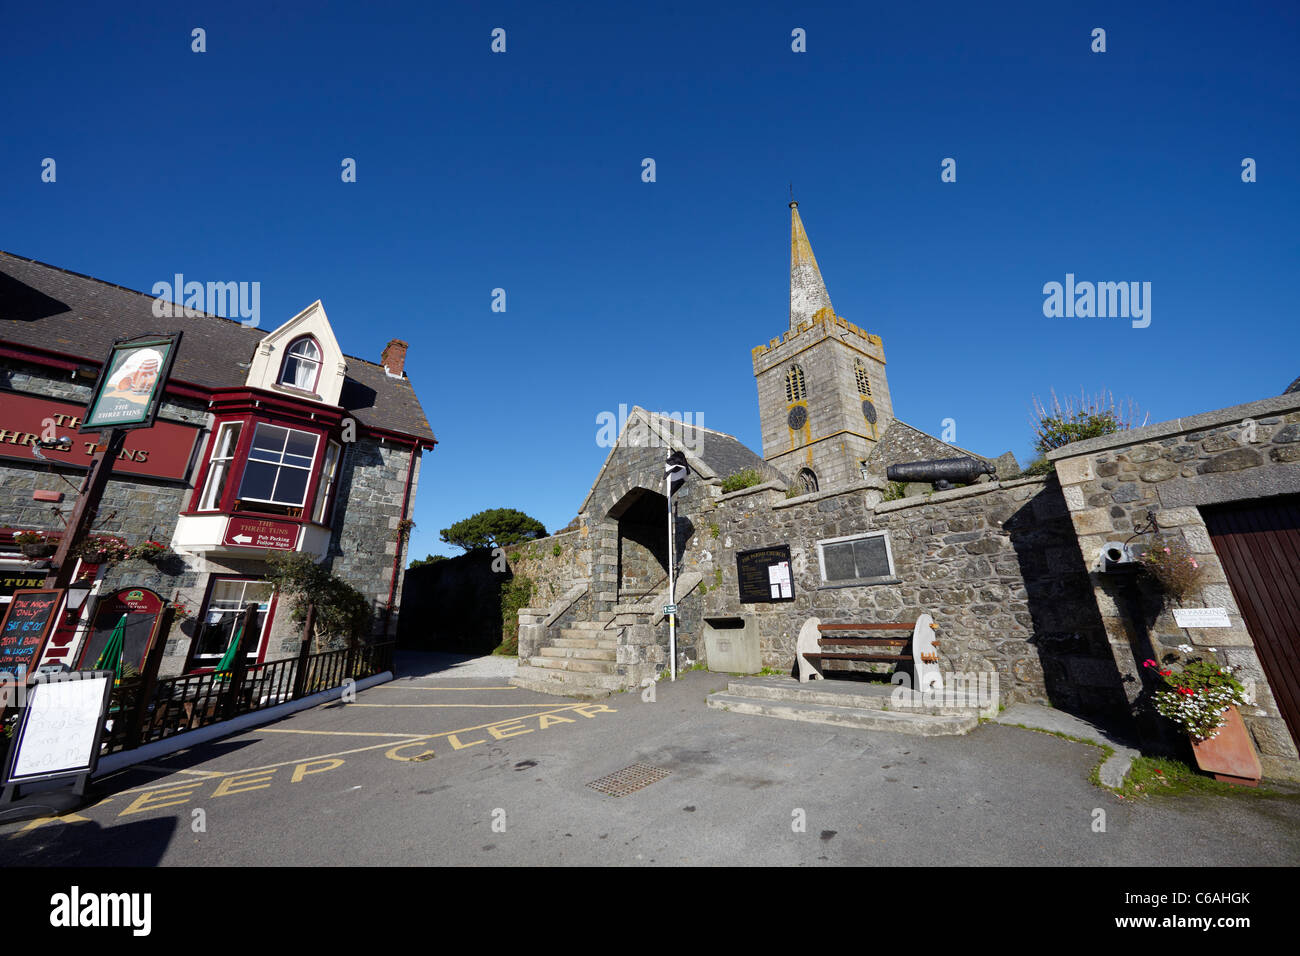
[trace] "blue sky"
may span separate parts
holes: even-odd
[[[346,352],[375,360],[390,337],[409,340],[408,371],[441,444],[424,462],[411,554],[456,552],[438,541],[438,529],[485,507],[519,507],[556,529],[573,517],[608,450],[596,445],[597,415],[623,404],[702,414],[704,424],[761,447],[750,351],[787,327],[790,181],[838,314],[883,337],[896,416],[934,434],[953,417],[958,445],[1029,460],[1031,396],[1108,388],[1161,420],[1279,394],[1300,372],[1296,346],[1300,8],[1293,4],[1173,3],[849,4],[356,4],[64,4],[10,5],[0,37],[0,75],[6,91],[0,163],[0,248],[145,291],[177,272],[198,280],[260,281],[263,327],[271,328],[320,297]],[[1080,280],[1151,282],[1152,321],[1044,318],[1042,286],[1070,272]],[[57,183],[40,182],[42,158],[57,159]],[[340,182],[342,158],[357,159],[357,183]],[[957,159],[957,183],[939,181],[944,157]],[[207,53],[191,53],[192,28],[206,29]],[[1256,159],[1258,182],[1241,182],[1242,158]],[[506,29],[506,53],[489,51],[494,27]],[[657,182],[641,182],[642,158],[655,158]],[[507,312],[491,312],[492,289],[506,289]],[[806,30],[807,53],[791,51],[792,29]],[[1090,52],[1095,27],[1106,29],[1106,53]]]

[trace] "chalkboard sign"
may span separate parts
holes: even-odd
[[[38,675],[28,697],[28,703],[14,736],[4,775],[5,797],[10,799],[17,786],[35,781],[77,776],[88,778],[96,768],[114,677],[113,671],[92,671],[55,675]]]
[[[739,595],[741,603],[774,603],[794,600],[793,576],[790,560],[790,550],[788,544],[737,552]]]
[[[14,592],[0,629],[0,680],[21,681],[34,671],[47,636],[56,621],[55,613],[63,597],[63,590],[19,590]]]

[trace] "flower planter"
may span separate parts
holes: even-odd
[[[1236,706],[1228,708],[1226,722],[1215,737],[1202,741],[1191,740],[1197,763],[1201,770],[1211,774],[1218,780],[1248,786],[1257,786],[1262,776],[1262,767],[1249,734]]]
[[[50,558],[57,552],[58,546],[58,542],[52,543],[27,543],[20,545],[21,551],[25,556],[33,558]]]

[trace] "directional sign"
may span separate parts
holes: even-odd
[[[229,520],[223,540],[225,545],[267,550],[282,550],[291,551],[296,549],[300,530],[300,526],[294,523],[267,519],[234,516]]]
[[[677,606],[674,604],[663,605],[663,614],[668,615],[675,615],[677,612]]]

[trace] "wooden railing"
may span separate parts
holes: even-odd
[[[391,669],[395,642],[349,648],[254,665],[230,672],[209,671],[157,679],[151,692],[146,692],[144,679],[124,681],[114,689],[110,705],[111,727],[105,735],[103,754],[125,750],[320,692],[342,687],[348,679],[357,680]]]

